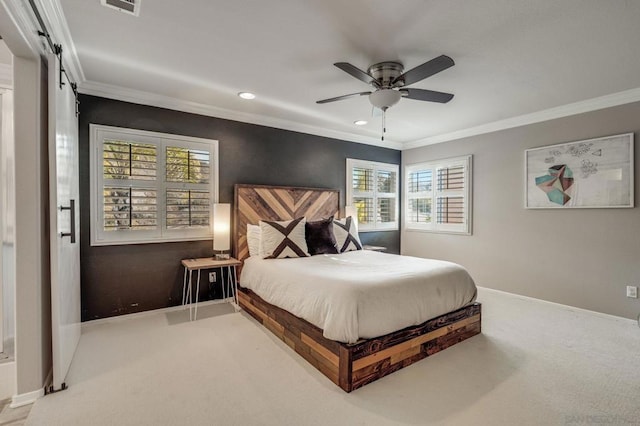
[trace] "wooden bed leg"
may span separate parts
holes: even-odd
[[[347,392],[352,392],[352,368],[351,351],[345,346],[341,345],[339,351],[340,351],[339,360],[339,384],[342,389]]]

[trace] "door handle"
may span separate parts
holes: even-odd
[[[60,235],[62,237],[70,237],[70,241],[73,245],[76,241],[75,217],[75,200],[71,198],[69,207],[61,206],[59,208],[61,211],[68,210],[70,211],[70,232],[66,233],[61,231]]]

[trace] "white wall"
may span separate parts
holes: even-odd
[[[15,240],[16,244],[16,349],[18,395],[42,389],[51,366],[51,336],[50,291],[48,259],[48,193],[46,111],[46,72],[39,58],[35,60],[16,56],[14,60],[15,132],[15,155],[16,167],[15,176],[17,185],[16,198]]]
[[[0,400],[12,397],[16,392],[16,366],[14,354],[15,320],[15,264],[13,228],[15,213],[14,191],[15,187],[14,173],[13,136],[13,101],[12,90],[0,88],[0,95],[2,103],[2,118],[0,126],[0,248],[0,340],[0,352],[4,352],[0,357]]]
[[[50,290],[48,256],[48,163],[47,140],[47,74],[39,54],[42,41],[32,29],[36,27],[27,15],[28,3],[10,0],[1,0],[0,5],[0,34],[13,54],[14,135],[15,179],[16,184],[14,237],[15,247],[15,365],[16,393],[11,404],[31,402],[41,394],[51,368],[51,331]]]
[[[13,125],[13,98],[11,90],[0,89],[0,97],[2,101],[2,115],[0,143],[0,239],[1,243],[0,252],[0,310],[2,317],[0,321],[2,325],[0,336],[6,344],[3,350],[13,356],[13,341],[15,333],[15,255],[14,234],[15,212],[15,186],[14,171],[15,167]]]
[[[639,141],[640,121],[640,103],[627,105],[444,143],[403,151],[403,165],[473,153],[473,236],[464,236],[402,231],[402,254],[451,260],[466,267],[479,285],[629,318],[636,318],[640,310],[640,299],[625,298],[626,285],[640,285],[640,209],[524,210],[524,149],[635,131],[635,140]],[[636,149],[636,172],[635,187],[640,189],[640,170],[637,166],[640,149]]]

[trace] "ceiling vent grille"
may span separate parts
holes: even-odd
[[[139,16],[140,2],[142,0],[101,0],[101,4],[108,7],[118,10],[124,13],[136,16]]]

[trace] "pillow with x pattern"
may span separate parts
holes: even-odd
[[[309,256],[305,236],[305,227],[306,219],[304,217],[287,221],[259,221],[262,236],[260,252],[265,259],[272,258],[286,258],[305,257]]]
[[[334,229],[334,233],[336,240],[338,249],[340,253],[356,250],[362,250],[362,245],[360,241],[356,224],[350,215],[349,217],[341,219],[336,219],[333,221]]]

